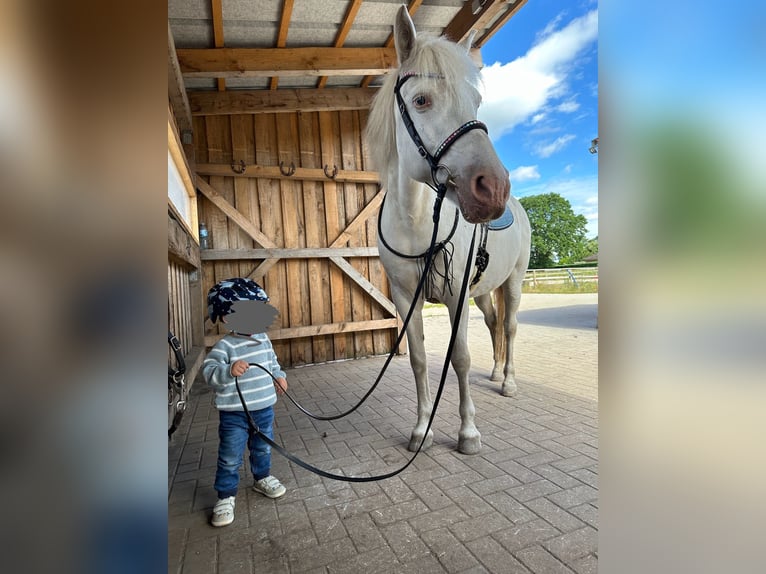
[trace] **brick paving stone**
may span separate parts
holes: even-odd
[[[380,482],[381,488],[386,494],[393,504],[409,500],[412,500],[415,496],[414,492],[398,477],[394,477]]]
[[[468,515],[456,505],[452,503],[449,507],[421,514],[408,520],[413,529],[420,534],[429,530],[453,524],[467,519]]]
[[[459,486],[459,487],[447,490],[445,493],[449,500],[458,505],[468,516],[473,517],[485,514],[492,511],[492,506],[485,501],[482,496],[478,495],[466,486]]]
[[[439,488],[436,487],[434,483],[429,481],[430,482],[422,482],[414,484],[411,487],[412,492],[422,501],[427,505],[430,510],[438,510],[449,506],[453,504],[449,497]]]
[[[459,540],[465,542],[479,537],[486,536],[512,526],[511,521],[498,512],[494,511],[491,513],[452,524],[451,530]]]
[[[467,542],[466,545],[473,554],[486,568],[488,572],[500,574],[529,574],[529,570],[508,552],[496,541],[490,537],[484,537]]]
[[[576,560],[569,566],[572,568],[579,574],[597,574],[598,570],[598,558],[592,554]]]
[[[517,500],[521,502],[525,502],[536,498],[560,492],[562,489],[550,481],[542,479],[537,481],[508,489],[506,491]]]
[[[570,474],[582,482],[594,488],[598,489],[598,474],[589,469],[580,469],[572,472]]]
[[[405,564],[414,560],[421,558],[430,552],[428,548],[408,523],[404,522],[399,522],[383,528],[382,527],[381,531],[389,546],[395,553],[400,563]]]
[[[338,512],[342,518],[348,518],[363,513],[367,513],[386,508],[390,506],[390,501],[384,493],[352,500],[336,506]]]
[[[476,558],[445,528],[438,529],[429,531],[423,534],[422,539],[447,572],[454,573],[470,568],[478,564]]]
[[[428,512],[427,506],[419,500],[409,502],[405,502],[389,506],[373,511],[371,515],[374,521],[379,525],[384,526],[397,521],[410,519],[419,516]]]
[[[535,520],[512,526],[512,527],[493,534],[493,538],[499,542],[507,551],[514,553],[519,550],[535,544],[539,544],[556,537],[561,534],[560,531],[553,527],[545,521],[541,519]]]
[[[350,538],[342,538],[344,539],[333,540],[311,549],[311,552],[296,552],[289,556],[290,573],[301,573],[322,567],[337,561],[341,561],[349,559],[356,555],[356,551]]]
[[[560,531],[567,532],[580,528],[584,526],[583,522],[565,510],[550,501],[544,497],[525,503],[527,507]]]
[[[562,563],[540,546],[534,546],[518,551],[515,556],[536,574],[572,574],[573,571]]]
[[[598,534],[596,530],[588,525],[584,527],[564,534],[548,541],[544,544],[545,548],[553,554],[560,560],[567,563],[596,552],[598,548]]]
[[[331,507],[309,512],[309,517],[315,534],[320,545],[329,541],[347,537],[347,533],[343,522],[337,512],[335,507]]]
[[[598,528],[598,509],[589,503],[569,508],[568,511],[582,520],[595,528]]]
[[[596,499],[598,495],[598,491],[590,486],[583,485],[552,494],[548,496],[549,499],[560,506],[567,508],[581,504],[586,502],[590,502]]]
[[[467,486],[479,496],[485,496],[492,493],[502,491],[515,486],[519,486],[519,481],[511,476],[507,475],[503,475],[492,479],[481,480]]]
[[[571,475],[561,471],[548,464],[544,464],[535,467],[535,472],[539,474],[539,475],[562,489],[572,488],[581,485],[581,482]]]
[[[537,515],[507,493],[503,492],[499,492],[485,497],[486,502],[494,509],[501,513],[513,523],[518,524],[536,519]]]
[[[387,572],[391,572],[390,568],[397,563],[396,557],[390,548],[384,546],[362,553],[356,555],[347,559],[335,561],[327,565],[327,570],[329,574],[373,574]]]
[[[344,519],[344,524],[348,532],[350,537],[353,541],[358,552],[362,553],[386,545],[385,539],[379,531],[377,527],[373,522],[369,515],[365,514],[359,515]]]

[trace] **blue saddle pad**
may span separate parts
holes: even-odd
[[[506,229],[512,225],[514,221],[514,218],[509,206],[506,205],[504,213],[498,218],[490,222],[488,226],[488,229],[493,231]]]

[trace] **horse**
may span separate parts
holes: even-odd
[[[492,339],[494,366],[490,381],[502,381],[500,393],[510,398],[516,391],[513,349],[523,279],[529,262],[531,232],[528,218],[521,204],[510,195],[509,174],[495,152],[485,125],[476,119],[481,96],[477,88],[480,74],[469,53],[473,32],[460,45],[441,37],[418,35],[404,5],[398,11],[393,30],[398,68],[387,77],[372,102],[365,133],[371,163],[379,169],[381,185],[387,192],[379,213],[379,256],[389,280],[392,298],[400,315],[405,316],[412,302],[414,308],[406,330],[410,362],[416,383],[418,404],[416,424],[411,434],[408,449],[413,451],[433,445],[433,430],[427,427],[433,404],[428,380],[422,314],[424,299],[446,304],[452,325],[459,321],[451,362],[458,379],[461,423],[458,438],[458,452],[473,455],[481,451],[481,436],[475,424],[475,410],[469,387],[470,356],[467,338],[468,305],[466,299],[472,296],[482,313]],[[433,276],[425,296],[413,301],[435,226],[431,210],[436,201],[445,215],[438,220],[438,255],[433,258]],[[472,281],[458,315],[460,289],[453,277],[470,265]],[[488,231],[484,224],[502,216],[514,223],[504,229]],[[476,229],[480,236],[480,248],[469,254],[469,245]]]

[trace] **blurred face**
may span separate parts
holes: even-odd
[[[232,312],[224,317],[224,323],[235,332],[245,334],[261,333],[267,331],[279,314],[276,308],[263,301],[256,301],[246,300],[234,302],[231,308]]]

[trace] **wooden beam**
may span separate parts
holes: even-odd
[[[364,321],[346,322],[277,329],[272,329],[267,332],[271,340],[279,340],[327,335],[374,330],[394,328],[398,329],[399,326],[397,318]],[[211,334],[205,336],[205,345],[210,348],[221,339],[225,335],[221,334]]]
[[[192,202],[196,200],[196,195],[195,188],[187,158],[174,122],[174,116],[170,107],[168,110],[168,149],[179,173],[188,197],[192,198]]]
[[[177,212],[168,199],[169,210],[168,217],[168,252],[189,265],[198,269],[201,267],[200,258],[200,252],[197,240],[182,217]]]
[[[471,29],[475,29],[480,32],[494,18],[501,12],[508,7],[507,0],[487,0],[476,15],[472,13],[472,1],[466,1],[450,23],[444,28],[443,35],[455,42],[460,42],[467,36]]]
[[[301,48],[241,48],[185,49],[177,50],[178,58],[184,77],[260,77],[283,76],[295,77],[333,75],[378,75],[388,73],[396,64],[395,48],[345,48],[303,47]]]
[[[370,171],[338,170],[334,178],[328,178],[323,169],[295,167],[294,173],[288,176],[283,174],[279,166],[269,166],[247,165],[241,173],[234,172],[230,164],[197,164],[197,174],[213,176],[234,177],[241,177],[322,181],[331,180],[339,183],[343,182],[356,183],[379,183],[379,173]],[[282,166],[286,171],[293,169],[289,166]],[[328,167],[328,174],[335,168]]]
[[[336,257],[379,257],[379,251],[377,247],[354,247],[350,248],[281,248],[259,249],[210,249],[201,251],[200,256],[203,261],[216,260],[243,260],[279,258],[284,259],[307,259]]]
[[[244,216],[233,206],[215,189],[202,179],[198,178],[197,183],[197,187],[202,194],[213,203],[253,239],[265,248],[275,248],[278,246],[267,237],[249,220]]]
[[[223,22],[222,5],[222,0],[211,0],[212,17],[214,36],[214,46],[217,48],[224,48]],[[217,87],[220,92],[225,90],[225,78],[217,78]]]
[[[355,19],[363,0],[352,0],[349,5],[336,37],[334,44],[336,48],[342,47]],[[327,80],[327,76],[322,76],[317,84],[317,88],[321,89],[325,87]]]
[[[394,317],[396,314],[396,308],[392,301],[387,298],[384,293],[371,283],[361,274],[347,261],[341,257],[330,257],[329,259],[345,273],[350,278],[355,282],[387,311]]]
[[[182,132],[192,133],[192,116],[180,66],[177,55],[170,25],[168,22],[168,94],[178,128]]]
[[[294,0],[284,0],[280,21],[280,25],[278,35],[276,47],[279,48],[285,48],[293,8]],[[279,76],[273,76],[270,80],[270,90],[276,90],[278,86]]]
[[[474,46],[478,48],[482,47],[497,31],[505,25],[508,21],[512,17],[526,4],[527,0],[516,0],[515,4],[509,4],[505,13],[493,23],[488,30],[473,42]]]
[[[385,195],[384,191],[380,190],[378,192],[362,210],[358,214],[356,218],[349,224],[332,243],[329,247],[334,248],[339,247],[348,241],[353,233],[361,226],[365,224],[368,218],[377,213]]]
[[[330,89],[294,89],[266,90],[230,90],[222,93],[210,91],[202,92],[192,92],[188,93],[190,110],[193,116],[225,115],[260,113],[305,112],[369,109],[373,98],[377,92],[377,88],[334,88]]]

